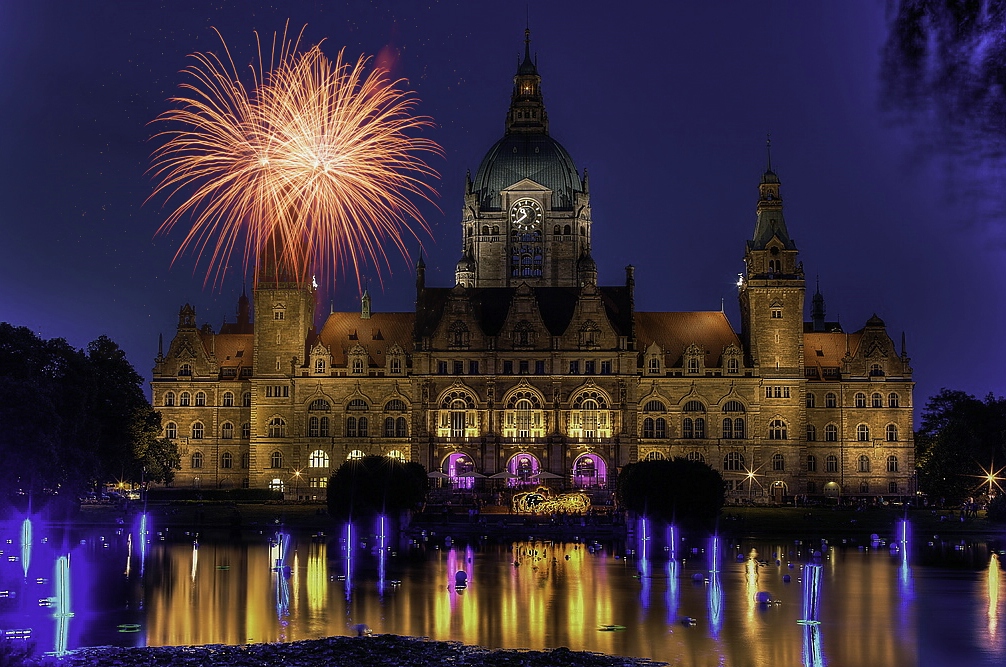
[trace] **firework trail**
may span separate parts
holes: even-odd
[[[380,264],[389,264],[386,246],[394,246],[406,257],[405,238],[429,229],[410,195],[428,200],[437,193],[425,181],[439,176],[422,158],[443,153],[435,141],[412,136],[434,124],[430,117],[412,115],[418,99],[379,67],[366,72],[367,57],[345,62],[341,51],[333,62],[316,46],[300,51],[300,37],[288,40],[286,32],[278,42],[275,37],[267,66],[259,43],[259,68],[251,67],[251,87],[245,87],[221,35],[225,59],[211,53],[194,53],[179,95],[169,99],[175,106],[154,121],[170,127],[155,135],[167,141],[153,152],[151,172],[158,183],[153,196],[163,193],[173,209],[157,232],[167,233],[184,220],[192,221],[174,259],[189,251],[208,263],[206,282],[221,283],[235,250],[243,250],[244,270],[253,262],[281,266],[298,281],[305,281],[312,272],[334,279],[336,271],[354,274],[359,285],[361,268],[372,262],[380,277]]]

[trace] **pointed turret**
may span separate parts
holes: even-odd
[[[788,232],[783,213],[783,203],[780,192],[781,183],[777,175],[772,169],[770,147],[769,140],[767,166],[759,185],[759,197],[756,209],[756,226],[749,247],[756,250],[765,249],[773,237],[778,238],[784,248],[795,251],[796,247]]]
[[[371,298],[369,294],[369,290],[365,289],[364,293],[361,299],[361,319],[370,319],[371,315]]]
[[[244,328],[248,326],[250,322],[250,301],[246,293],[245,287],[243,288],[241,296],[239,297],[237,311],[237,323],[242,332]]]
[[[812,299],[812,308],[811,312],[812,326],[814,332],[824,332],[826,327],[825,323],[826,311],[824,298],[820,290],[818,282],[816,291]]]
[[[589,247],[587,247],[578,259],[577,266],[578,281],[580,286],[593,285],[597,285],[597,266],[591,255]]]
[[[523,61],[519,64],[514,80],[514,87],[506,124],[506,133],[522,132],[527,133],[548,133],[548,122],[541,91],[541,78],[530,53],[530,29],[525,29],[525,52]]]
[[[425,275],[426,265],[424,259],[422,246],[420,246],[418,260],[416,266],[416,284],[417,292],[421,292],[425,287]]]

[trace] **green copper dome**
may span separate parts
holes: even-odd
[[[552,208],[559,210],[572,210],[575,192],[583,192],[582,184],[576,167],[569,153],[556,141],[544,133],[512,133],[506,135],[489,150],[480,165],[473,183],[473,189],[483,210],[501,210],[500,192],[525,178],[552,190]]]

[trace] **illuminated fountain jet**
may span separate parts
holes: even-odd
[[[23,573],[26,580],[27,578],[31,557],[33,534],[32,522],[29,518],[25,518],[22,524],[21,537],[21,558]]]

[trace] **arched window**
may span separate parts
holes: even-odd
[[[330,464],[329,455],[324,451],[319,449],[311,452],[308,463],[309,467],[314,468],[328,468]]]
[[[396,420],[395,437],[402,438],[408,437],[407,422],[405,417],[398,417]]]
[[[722,424],[722,438],[727,439],[733,439],[733,419],[728,417],[723,419]]]
[[[780,453],[775,453],[772,458],[772,471],[785,471],[785,460],[784,456]]]
[[[346,437],[357,437],[357,417],[349,416],[346,421]]]
[[[173,407],[175,404],[175,393],[170,391],[165,393],[163,400],[163,405],[167,407]]]
[[[565,225],[563,229],[563,234],[568,236],[572,234],[571,227],[571,225]]]
[[[189,392],[182,392],[179,397],[179,406],[186,407],[190,406],[191,398]]]
[[[388,438],[395,437],[395,418],[390,416],[385,418],[384,423],[384,437]]]
[[[862,481],[861,483],[860,481],[859,489],[860,493],[865,494],[869,493],[869,485],[868,481]]]
[[[816,403],[816,395],[812,393],[808,392],[806,395],[806,408],[814,408]]]
[[[221,454],[220,467],[223,469],[231,469],[233,466],[233,455],[229,452],[225,452]]]
[[[655,427],[654,438],[666,438],[666,420],[662,417],[660,417],[655,420]]]
[[[869,457],[865,455],[861,455],[858,459],[858,464],[857,468],[858,472],[862,473],[866,473],[870,472],[870,461]]]
[[[857,440],[861,442],[870,442],[870,433],[869,426],[865,424],[859,424],[857,427]]]
[[[196,469],[201,469],[203,466],[203,454],[197,451],[192,454],[191,459],[191,468]]]
[[[362,358],[354,358],[352,361],[352,374],[362,374],[364,371],[364,366]]]
[[[882,394],[878,393],[873,393],[871,397],[871,404],[873,408],[883,408],[883,398]]]
[[[703,403],[699,401],[695,400],[691,400],[686,402],[683,409],[684,412],[696,412],[705,413],[706,409]]]
[[[892,473],[898,472],[898,461],[897,456],[891,455],[887,457],[887,472]]]
[[[283,467],[283,454],[279,451],[272,451],[270,458],[270,467],[275,469]]]
[[[201,391],[196,393],[195,398],[195,406],[200,407],[204,407],[206,404],[206,394]]]
[[[241,431],[241,436],[244,440],[250,439],[250,423],[246,422],[242,424]]]
[[[696,461],[704,463],[704,456],[700,452],[692,451],[688,453],[686,458],[691,461]]]
[[[308,420],[308,437],[320,437],[320,422],[318,416],[311,416]]]
[[[399,450],[392,450],[387,453],[387,457],[398,461],[402,463],[406,463],[407,459],[404,453]]]
[[[320,437],[330,437],[330,419],[327,415],[320,418],[320,426],[319,430],[320,434]]]
[[[817,458],[813,455],[807,455],[807,468],[808,472],[817,472]]]
[[[327,412],[331,411],[331,405],[327,400],[319,398],[312,401],[309,405],[308,411],[316,411]]]
[[[201,422],[197,422],[192,423],[191,434],[192,439],[202,439],[204,436],[204,426]]]
[[[388,412],[405,412],[407,409],[406,403],[399,399],[392,399],[385,404],[384,410]]]
[[[787,439],[787,427],[784,421],[780,419],[775,419],[770,422],[768,436],[770,440],[783,440]]]
[[[698,439],[702,439],[706,437],[705,428],[705,419],[701,417],[695,419],[694,434],[694,438]]]
[[[855,394],[854,400],[855,402],[855,407],[860,408],[865,408],[867,404],[866,393],[859,392]]]
[[[165,437],[171,439],[177,438],[177,427],[176,423],[172,422],[168,422],[165,426]]]
[[[326,370],[326,363],[324,359],[318,358],[315,362],[315,373],[320,374],[324,374]]]
[[[726,402],[723,406],[722,411],[725,413],[744,413],[745,411],[744,405],[740,401],[732,400]]]
[[[729,358],[727,361],[727,374],[739,374],[739,360],[735,358]]]
[[[360,460],[364,457],[364,453],[360,450],[356,449],[351,451],[347,456],[347,460],[354,461]]]
[[[223,393],[222,398],[222,407],[234,407],[234,394],[228,391]]]
[[[241,454],[241,465],[242,469],[248,469],[250,466],[250,455],[247,451]]]
[[[221,439],[233,439],[234,435],[234,425],[229,422],[224,422],[221,427]]]
[[[816,426],[811,424],[807,424],[807,434],[806,438],[808,442],[812,442],[817,440],[817,433]]]
[[[647,363],[647,367],[648,373],[653,374],[658,374],[660,371],[660,359],[654,356],[649,358]]]
[[[893,408],[899,408],[899,394],[891,392],[888,396],[888,407]]]
[[[192,376],[192,369],[191,365],[187,363],[184,363],[179,366],[178,372],[178,376]]]
[[[694,374],[699,372],[700,368],[698,359],[693,357],[687,360],[687,373]]]
[[[365,411],[369,409],[369,406],[365,400],[361,399],[352,399],[347,405],[347,410],[354,411]]]
[[[272,438],[279,438],[286,437],[286,422],[280,417],[273,417],[268,424],[268,435]]]
[[[643,420],[643,438],[654,438],[654,422],[653,418],[648,417]]]
[[[890,442],[894,442],[898,441],[898,430],[896,424],[888,424],[886,427],[886,441]]]
[[[363,417],[361,416],[358,420],[357,429],[358,437],[368,437],[368,421],[367,417]]]
[[[644,406],[644,412],[653,412],[662,413],[666,412],[666,407],[664,403],[658,400],[649,400]]]
[[[828,455],[826,458],[826,465],[825,472],[833,473],[838,472],[838,458],[834,455]]]
[[[658,461],[665,460],[665,456],[661,453],[657,451],[650,451],[645,456],[644,460],[649,461]]]
[[[734,439],[745,439],[745,424],[743,418],[738,417],[734,419],[733,430],[733,435]]]
[[[837,395],[831,392],[827,392],[825,396],[825,408],[833,408],[837,407]]]
[[[724,458],[723,469],[726,471],[741,471],[744,466],[744,459],[742,454],[738,452],[729,452]]]
[[[898,487],[897,482],[889,482],[888,487],[888,493],[893,494],[897,494],[898,492]]]
[[[694,438],[694,426],[693,419],[687,417],[682,420],[682,438]]]
[[[251,392],[244,392],[242,395],[242,407],[251,407]]]
[[[838,430],[836,424],[827,424],[825,428],[825,440],[829,442],[838,442]]]

